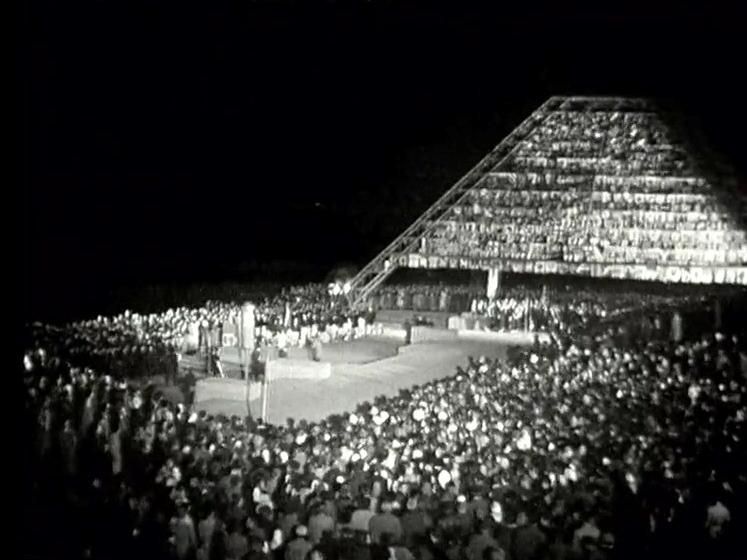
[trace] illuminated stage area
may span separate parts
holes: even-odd
[[[465,364],[470,356],[483,356],[502,359],[510,345],[529,342],[529,337],[506,334],[483,339],[457,338],[451,340],[427,342],[404,346],[401,341],[391,338],[368,338],[350,342],[325,345],[322,355],[323,360],[330,360],[331,374],[328,378],[312,379],[285,378],[272,380],[268,397],[268,421],[275,424],[284,423],[288,417],[317,421],[332,414],[350,411],[358,404],[381,395],[394,396],[399,390],[454,375],[457,367]],[[201,391],[199,385],[195,407],[211,414],[246,415],[245,384],[237,379],[209,379],[197,383],[210,384],[210,389]],[[253,416],[258,417],[260,408],[259,391],[257,386],[251,390],[250,408]],[[238,366],[229,364],[228,371],[232,374],[238,370]]]

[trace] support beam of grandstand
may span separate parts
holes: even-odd
[[[568,98],[553,96],[546,101],[507,136],[484,158],[447,191],[407,229],[375,257],[351,280],[348,300],[351,307],[360,307],[371,294],[397,267],[397,257],[410,252],[430,230],[437,219],[462,200],[468,192],[486,173],[502,163],[505,159],[534,128],[538,124],[546,119],[553,111],[558,109]]]

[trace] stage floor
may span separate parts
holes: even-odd
[[[394,338],[378,337],[367,337],[346,342],[333,342],[322,345],[322,351],[321,360],[333,364],[343,363],[358,364],[372,362],[397,355],[398,348],[402,345],[402,341]],[[234,348],[224,348],[221,352],[221,361],[224,371],[228,377],[239,378],[240,374],[238,351]],[[203,373],[206,368],[206,357],[195,354],[183,356],[180,369],[185,371],[191,367],[195,373]],[[311,359],[308,349],[294,347],[288,350],[288,358],[302,360]]]
[[[288,417],[317,421],[333,414],[352,411],[358,403],[372,400],[379,395],[394,396],[399,390],[453,375],[457,367],[466,364],[469,356],[505,357],[507,345],[493,341],[460,340],[445,342],[430,342],[405,346],[395,339],[368,338],[350,342],[326,345],[323,351],[323,360],[332,362],[332,376],[324,380],[281,379],[271,382],[268,400],[268,421],[275,424],[284,423]],[[214,399],[197,403],[195,408],[211,413],[246,415],[245,402]],[[259,400],[250,401],[252,415],[258,416],[260,408]],[[228,359],[229,371],[233,377],[238,372]],[[342,362],[342,357],[353,359],[358,363]]]

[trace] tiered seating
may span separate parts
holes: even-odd
[[[421,248],[421,255],[429,257],[508,261],[546,261],[561,272],[573,272],[574,265],[589,265],[599,272],[599,265],[646,265],[662,267],[739,268],[738,273],[727,275],[733,280],[747,282],[747,238],[742,226],[746,215],[744,195],[734,195],[733,184],[726,180],[716,183],[703,171],[705,166],[686,150],[684,141],[658,114],[638,105],[620,111],[592,110],[553,110],[513,151],[511,155],[488,174],[439,220]]]

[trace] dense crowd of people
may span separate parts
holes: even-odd
[[[127,311],[112,317],[102,317],[58,326],[40,323],[30,325],[28,342],[32,351],[43,352],[98,371],[107,371],[116,377],[131,378],[147,378],[159,371],[171,382],[177,376],[179,359],[183,353],[198,350],[208,355],[211,349],[239,344],[237,336],[224,342],[224,334],[240,321],[241,301],[209,301],[200,306],[172,308],[160,313],[143,314]],[[325,342],[362,336],[370,332],[371,318],[368,314],[347,312],[342,305],[342,299],[330,296],[327,286],[320,284],[289,287],[276,294],[260,296],[255,299],[255,333],[256,345],[286,348],[294,345],[303,347],[318,338]]]
[[[526,261],[553,261],[561,274],[573,270],[577,264],[594,265],[595,276],[611,276],[600,267],[607,264],[647,264],[655,267],[659,278],[635,278],[665,280],[670,273],[669,267],[706,269],[697,273],[711,276],[702,283],[716,282],[731,267],[747,265],[747,238],[739,225],[746,203],[743,194],[729,192],[729,184],[712,185],[692,155],[684,151],[672,133],[655,114],[648,112],[562,111],[551,112],[516,148],[502,169],[487,176],[440,222],[434,234],[428,238],[423,253],[442,258],[464,257],[466,246],[472,258]],[[737,283],[747,284],[744,270]],[[630,273],[641,275],[646,273],[633,268]]]
[[[381,286],[369,300],[369,304],[373,309],[404,310],[441,312],[458,313],[470,311],[474,302],[484,294],[485,288],[481,286],[449,285],[443,285],[416,283],[409,284],[394,284]]]
[[[506,361],[483,357],[471,360],[452,377],[404,390],[395,398],[380,398],[318,423],[289,420],[285,426],[259,425],[248,419],[208,415],[167,401],[151,387],[138,388],[108,371],[76,366],[51,350],[30,352],[25,358],[25,427],[34,444],[25,455],[34,486],[28,505],[43,504],[30,527],[47,538],[24,541],[32,553],[52,557],[294,560],[393,559],[503,560],[678,557],[737,558],[744,550],[746,485],[747,337],[739,322],[681,330],[699,302],[679,307],[676,301],[640,299],[638,307],[620,294],[568,307],[552,326],[552,342],[513,352]],[[655,331],[638,321],[652,313],[665,320]],[[671,316],[679,319],[680,330],[665,328]]]
[[[587,284],[574,286],[554,283],[532,286],[520,284],[501,287],[496,297],[488,298],[483,289],[476,286],[413,283],[386,285],[367,301],[373,310],[403,310],[468,314],[484,319],[485,329],[496,331],[547,331],[561,329],[563,325],[581,321],[600,320],[639,308],[643,300],[649,305],[699,300],[700,291],[688,295],[687,291],[667,294],[648,294],[640,290],[623,291],[612,296]]]

